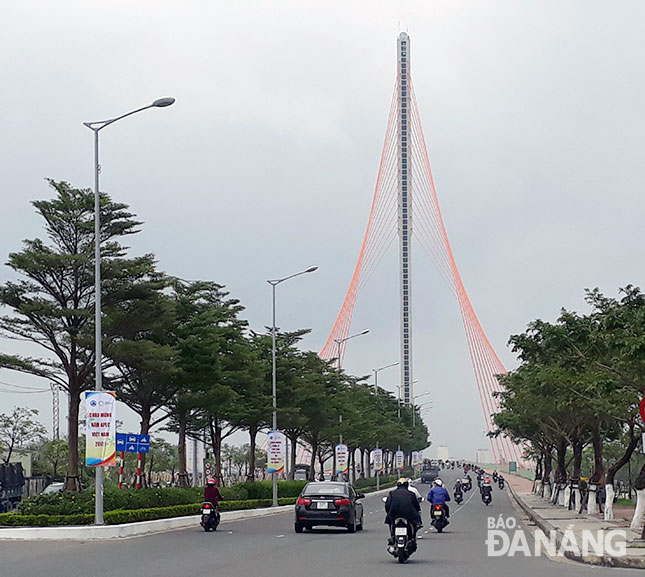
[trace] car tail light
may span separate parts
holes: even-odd
[[[335,499],[334,502],[337,505],[350,505],[350,500],[346,498],[342,498],[340,499]]]
[[[311,499],[307,498],[300,498],[297,500],[297,504],[300,505],[307,505],[311,503]]]

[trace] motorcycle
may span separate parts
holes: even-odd
[[[472,488],[472,480],[469,478],[464,478],[462,482],[462,485],[465,491],[469,492]]]
[[[215,531],[220,522],[220,514],[217,506],[209,502],[205,502],[202,506],[202,513],[200,523],[206,533],[212,530]]]
[[[492,487],[486,484],[482,486],[481,491],[482,499],[483,503],[487,506],[492,502]]]
[[[457,504],[461,504],[463,500],[463,493],[460,491],[455,491],[454,495],[454,499]]]
[[[444,528],[448,525],[448,521],[446,517],[446,513],[445,509],[443,505],[438,504],[432,506],[431,511],[431,524],[436,528],[438,533],[442,533]]]
[[[498,479],[498,485],[500,489],[504,489],[505,482],[504,477],[500,475]]]
[[[415,531],[413,525],[403,518],[396,518],[394,524],[394,544],[389,546],[388,550],[394,557],[398,559],[399,563],[405,563],[410,556],[416,551],[417,547]]]

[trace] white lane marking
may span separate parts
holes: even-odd
[[[278,538],[282,538],[286,536],[283,534],[275,536]]]
[[[453,516],[467,505],[470,501],[475,495],[474,488],[472,494],[466,502],[452,513]]]

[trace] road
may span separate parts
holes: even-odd
[[[382,503],[378,496],[365,498],[365,530],[354,534],[334,529],[294,534],[292,512],[263,518],[223,523],[216,533],[205,533],[198,527],[127,540],[98,542],[0,542],[0,577],[270,577],[327,577],[334,575],[345,577],[390,577],[395,574],[410,577],[426,577],[433,575],[444,577],[506,577],[517,575],[523,577],[578,577],[610,574],[620,577],[635,574],[630,570],[613,570],[550,560],[544,557],[488,557],[486,546],[488,516],[520,517],[503,491],[495,490],[491,507],[483,506],[476,488],[465,496],[469,501],[458,507],[452,504],[452,520],[443,535],[427,528],[428,509],[424,507],[424,527],[418,550],[403,567],[384,551],[388,532],[383,522]],[[442,476],[451,487],[455,475],[451,472]],[[429,485],[418,485],[424,495]]]

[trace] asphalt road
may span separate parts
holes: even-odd
[[[93,542],[0,542],[0,577],[328,577],[332,575],[347,577],[390,577],[395,574],[410,577],[440,576],[445,577],[507,577],[515,575],[523,577],[579,577],[594,575],[634,576],[633,570],[613,570],[550,560],[544,557],[488,557],[486,546],[488,516],[520,517],[504,492],[495,489],[492,506],[484,507],[475,486],[460,508],[452,503],[450,524],[441,536],[428,526],[428,505],[424,503],[424,527],[418,549],[406,565],[400,565],[384,550],[388,532],[383,522],[383,503],[375,495],[364,500],[365,530],[352,535],[334,528],[296,534],[293,529],[293,513],[286,513],[263,518],[223,523],[216,533],[204,533],[200,527],[117,541]],[[441,475],[450,487],[455,476],[451,472]],[[423,495],[427,494],[428,485],[418,485]]]

